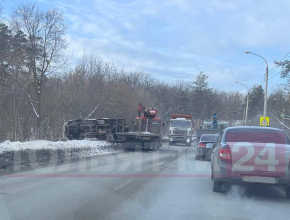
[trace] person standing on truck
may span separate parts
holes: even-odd
[[[143,110],[144,112],[144,107],[142,103],[139,103],[138,108],[138,117],[141,117],[142,115]]]
[[[213,119],[212,124],[213,129],[217,129],[218,128],[217,119],[217,114],[214,113],[213,116],[212,121]]]

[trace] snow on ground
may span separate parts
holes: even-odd
[[[98,155],[103,154],[110,153],[114,151],[114,148],[111,143],[105,142],[107,141],[85,140],[60,141],[56,142],[43,140],[39,140],[35,141],[19,142],[14,142],[6,141],[2,143],[0,143],[0,154],[6,151],[12,151],[33,150],[41,150],[43,149],[56,150],[60,149],[65,150],[79,149],[82,151],[84,148],[87,155],[88,151],[90,155]]]

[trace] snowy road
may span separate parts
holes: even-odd
[[[159,152],[121,152],[115,155],[104,155],[70,164],[66,164],[56,167],[49,167],[31,171],[17,173],[13,176],[0,176],[0,219],[28,219],[32,220],[47,219],[149,219],[239,219],[288,219],[290,202],[286,198],[284,189],[274,187],[245,187],[233,186],[223,193],[212,193],[212,183],[209,176],[210,172],[210,161],[195,161],[194,147],[170,146],[165,143]]]

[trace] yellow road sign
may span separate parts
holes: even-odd
[[[260,125],[265,126],[269,126],[269,117],[260,117]]]

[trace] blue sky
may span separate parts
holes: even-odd
[[[200,71],[205,71],[209,76],[209,82],[212,87],[228,90],[243,90],[244,88],[233,82],[238,81],[250,86],[261,82],[265,69],[265,62],[256,56],[244,54],[248,50],[264,56],[268,60],[270,70],[275,66],[273,61],[282,59],[290,50],[290,31],[289,27],[290,19],[289,13],[290,9],[290,1],[286,0],[273,1],[255,0],[162,0],[51,0],[36,0],[40,8],[46,9],[51,8],[56,8],[64,13],[64,17],[68,25],[67,39],[74,58],[80,57],[84,52],[97,54],[107,61],[113,61],[120,67],[128,71],[132,70],[143,71],[151,74],[158,79],[171,83],[179,80],[192,81]],[[4,15],[9,15],[12,8],[23,2],[19,0],[3,0]],[[269,81],[271,91],[277,82],[285,82],[280,80],[278,75]],[[274,73],[270,72],[270,77],[276,74],[281,70],[277,69]]]

